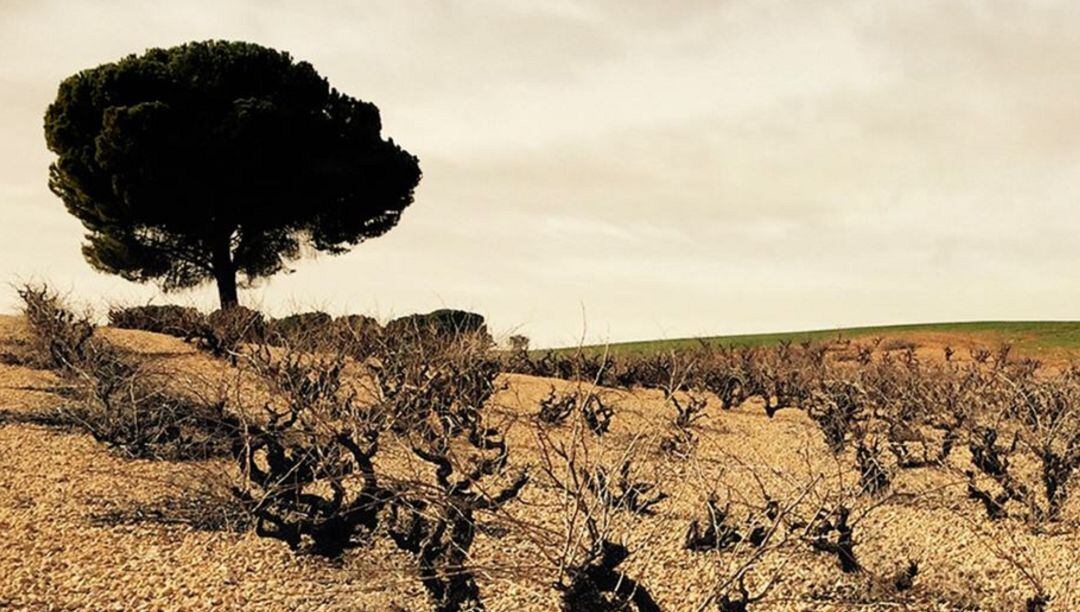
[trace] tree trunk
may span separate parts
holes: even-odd
[[[227,309],[238,306],[238,300],[236,278],[236,271],[231,257],[230,246],[230,240],[227,238],[215,245],[213,255],[213,269],[218,290],[221,309]]]

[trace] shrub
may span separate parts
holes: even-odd
[[[588,428],[597,436],[601,436],[608,432],[614,415],[614,409],[610,406],[604,404],[599,395],[595,394],[588,394],[581,403],[582,415]]]
[[[245,356],[252,372],[268,385],[274,397],[264,406],[265,420],[256,423],[247,418],[240,428],[234,454],[245,482],[236,493],[254,508],[257,535],[281,540],[294,550],[305,548],[318,555],[333,559],[357,544],[357,536],[368,537],[377,525],[377,516],[392,494],[379,481],[372,460],[378,450],[379,425],[367,410],[353,402],[355,395],[343,387],[342,373],[345,363],[343,354],[313,356],[290,350],[278,358],[265,345]]]
[[[18,294],[23,302],[22,311],[30,331],[31,349],[43,366],[54,369],[70,370],[77,367],[102,348],[101,344],[93,339],[95,325],[85,316],[77,315],[70,310],[59,295],[45,285],[36,286],[25,285],[18,289]]]
[[[555,425],[563,423],[574,411],[578,404],[578,397],[576,393],[572,393],[557,395],[554,386],[552,386],[547,396],[540,400],[540,407],[537,415],[541,422]]]
[[[400,486],[392,504],[388,532],[395,544],[415,557],[421,581],[433,601],[436,612],[482,609],[480,592],[467,561],[476,532],[475,515],[479,512],[494,513],[517,497],[528,481],[528,474],[523,470],[501,487],[495,485],[506,471],[509,453],[501,431],[486,424],[483,408],[499,388],[495,383],[502,365],[491,352],[491,339],[482,330],[442,336],[434,345],[422,337],[389,335],[372,364],[379,407],[383,412],[383,422],[409,444],[414,455],[434,468],[434,481],[426,474]],[[464,446],[470,450],[465,458],[453,450]]]
[[[334,340],[347,346],[350,356],[361,361],[374,354],[383,340],[383,328],[375,318],[362,315],[347,315],[335,319],[332,323]]]
[[[637,514],[649,515],[653,513],[652,507],[666,499],[668,495],[659,489],[659,484],[655,482],[631,481],[631,460],[625,459],[617,469],[617,476],[614,480],[609,477],[609,472],[603,465],[598,465],[586,480],[586,484],[596,498],[610,508],[628,511]]]
[[[835,453],[840,453],[846,445],[849,435],[861,419],[865,404],[865,392],[856,384],[846,381],[825,381],[818,390],[811,394],[807,403],[807,409],[810,417],[817,423],[823,434],[827,445]]]
[[[111,309],[108,315],[110,325],[120,328],[146,331],[165,334],[183,338],[191,338],[207,325],[206,316],[194,308],[175,305],[146,305]]]
[[[659,608],[648,589],[619,569],[630,555],[629,549],[617,541],[626,541],[613,531],[622,522],[611,519],[626,506],[611,502],[619,495],[596,481],[595,474],[607,472],[590,458],[588,435],[580,428],[573,428],[570,440],[554,441],[543,428],[537,432],[541,459],[540,468],[550,484],[563,493],[559,526],[554,532],[547,529],[524,530],[524,534],[549,552],[543,556],[558,577],[554,587],[561,593],[561,610],[568,612],[580,610],[598,611],[635,610],[639,612],[656,612]],[[624,451],[622,465],[629,465],[640,447],[632,443]],[[536,537],[540,534],[554,534],[554,538]]]
[[[530,340],[527,336],[521,335],[511,335],[508,340],[509,347],[511,351],[520,352],[528,351]]]
[[[701,383],[704,389],[715,395],[720,401],[722,410],[729,410],[745,401],[745,391],[747,387],[746,377],[738,366],[738,361],[732,358],[734,354],[729,351],[721,357],[714,358],[708,362],[701,376]]]
[[[165,391],[169,377],[162,373],[149,372],[139,365],[98,363],[96,368],[82,372],[86,376],[84,384],[78,384],[65,395],[74,402],[58,409],[63,420],[77,425],[89,433],[98,441],[129,457],[186,460],[228,455],[236,426],[234,420],[225,414],[224,402],[209,404]]]
[[[1053,379],[1039,381],[1025,380],[1012,386],[1008,397],[1007,413],[1016,420],[1011,442],[1004,444],[997,443],[1002,431],[1009,424],[987,423],[974,425],[970,435],[969,446],[972,466],[987,480],[994,483],[999,492],[995,494],[979,482],[973,469],[967,472],[969,497],[981,501],[991,519],[1005,517],[1007,502],[1017,502],[1024,510],[1025,519],[1037,522],[1058,519],[1068,497],[1069,484],[1080,467],[1080,387],[1075,372],[1067,372]],[[1026,471],[1014,469],[1014,457],[1024,455],[1040,467],[1033,481]]]
[[[689,428],[702,416],[704,411],[707,406],[707,401],[705,397],[690,392],[685,399],[680,400],[676,394],[671,394],[667,399],[673,405],[676,410],[676,416],[673,423],[676,428],[683,429]]]
[[[853,526],[850,521],[851,511],[847,506],[840,505],[833,511],[820,511],[811,523],[811,546],[816,550],[835,555],[842,572],[847,573],[859,572],[861,568],[854,551]]]
[[[274,338],[285,338],[294,345],[303,340],[311,349],[318,343],[316,333],[329,328],[330,318],[324,313],[302,313],[267,323],[262,314],[257,311],[240,306],[217,310],[206,316],[194,308],[172,305],[148,305],[110,310],[109,316],[110,324],[116,327],[168,334],[195,342],[198,347],[218,357],[230,355],[236,351],[240,344],[267,341],[279,344]]]
[[[170,375],[151,369],[133,354],[125,353],[94,336],[95,326],[86,318],[74,314],[53,291],[44,286],[21,288],[20,294],[34,343],[42,358],[57,371],[62,383],[55,389],[66,401],[57,410],[59,422],[74,425],[88,432],[97,440],[130,456],[175,458],[179,459],[200,458],[222,453],[229,446],[231,422],[224,414],[223,403],[211,405],[171,394],[168,390]]]
[[[859,440],[856,449],[856,463],[860,473],[860,486],[862,491],[875,496],[887,489],[891,481],[891,475],[885,467],[881,457],[880,451],[876,442],[868,444],[863,440]]]
[[[734,526],[726,525],[730,512],[730,507],[719,509],[715,496],[710,496],[706,502],[706,515],[705,520],[693,519],[688,527],[684,540],[684,549],[701,552],[726,549],[742,541],[743,537]]]
[[[617,569],[629,556],[629,551],[624,545],[605,540],[598,540],[581,563],[568,567],[564,571],[568,578],[565,582],[561,582],[556,586],[562,591],[561,604],[562,612],[572,612],[583,610],[602,612],[633,609],[639,612],[659,612],[660,609],[647,589]]]
[[[522,471],[506,486],[494,493],[487,493],[480,481],[503,473],[507,457],[507,449],[498,431],[477,426],[467,436],[468,443],[486,456],[474,458],[469,469],[456,470],[451,458],[450,444],[453,434],[445,429],[432,436],[429,444],[413,446],[413,454],[436,468],[434,486],[418,487],[394,499],[389,534],[399,548],[412,554],[417,561],[420,578],[432,599],[436,612],[453,612],[482,609],[480,591],[466,561],[476,534],[475,513],[479,511],[495,511],[518,496],[528,480],[528,472]]]
[[[241,306],[235,306],[230,308],[216,310],[207,316],[207,324],[194,335],[200,347],[210,351],[215,356],[233,355],[242,343],[259,342],[266,338],[266,324],[262,314],[257,311]]]
[[[315,354],[286,346],[284,352],[261,345],[243,355],[253,372],[269,385],[273,399],[266,405],[266,419],[248,422],[241,427],[236,456],[246,483],[237,492],[254,510],[258,535],[282,540],[291,547],[333,558],[381,533],[414,558],[420,578],[437,611],[450,612],[483,608],[479,589],[467,561],[476,531],[476,513],[492,513],[516,498],[529,479],[524,470],[501,487],[491,486],[505,475],[509,453],[501,432],[485,422],[483,408],[495,391],[500,362],[490,353],[490,339],[478,334],[461,334],[432,345],[412,336],[386,337],[373,357],[363,364],[368,374],[356,379],[344,377],[350,349],[346,342],[324,347]],[[383,436],[393,436],[432,470],[420,470],[411,477],[377,467],[374,460]],[[455,452],[463,447],[471,450],[465,458]],[[371,382],[370,390],[356,387]]]
[[[490,350],[490,339],[484,334],[461,334],[444,337],[434,344],[414,337],[388,335],[370,366],[377,393],[391,427],[396,433],[404,433],[426,425],[425,419],[435,418],[446,425],[455,435],[471,428],[479,417],[482,408],[499,388],[496,381],[501,371],[501,363]]]
[[[273,319],[266,323],[266,331],[269,341],[275,344],[283,343],[295,348],[312,348],[332,340],[333,328],[332,330],[333,318],[325,312],[310,312],[293,314],[279,319]]]
[[[451,339],[461,335],[477,335],[485,337],[490,341],[484,317],[476,313],[466,311],[449,309],[442,309],[424,314],[414,314],[391,320],[385,327],[386,335],[404,338],[413,338],[421,340],[446,339]]]
[[[537,416],[541,422],[553,425],[561,424],[577,411],[591,431],[597,435],[603,435],[609,430],[614,411],[610,406],[605,405],[599,393],[592,391],[587,391],[579,388],[562,394],[557,394],[553,385],[547,396],[540,400],[540,408]]]

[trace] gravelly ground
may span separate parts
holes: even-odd
[[[259,538],[218,511],[221,462],[181,463],[124,459],[82,434],[25,422],[21,418],[61,400],[45,391],[52,375],[22,366],[0,365],[0,408],[6,413],[0,432],[0,609],[237,609],[426,610],[424,594],[405,557],[384,543],[352,553],[339,564],[293,554],[279,542]],[[1055,535],[1032,535],[1013,522],[989,527],[958,489],[941,495],[891,501],[871,512],[857,528],[857,552],[868,571],[852,577],[838,573],[833,559],[798,548],[767,560],[764,569],[785,563],[781,578],[759,609],[941,609],[946,608],[1019,609],[1032,591],[1014,567],[991,552],[992,545],[1008,548],[1014,558],[1027,558],[1053,596],[1051,610],[1080,610],[1080,535],[1070,522]],[[770,421],[753,405],[727,413],[713,407],[704,423],[698,463],[677,463],[654,458],[644,471],[658,474],[672,498],[660,504],[658,515],[636,522],[628,538],[636,553],[623,569],[650,588],[665,610],[693,610],[720,574],[737,561],[720,553],[687,553],[680,548],[687,521],[698,514],[706,485],[721,482],[738,490],[756,486],[728,458],[796,473],[809,468],[791,449],[810,444],[814,463],[827,460],[813,426],[798,411],[784,411]],[[496,538],[481,534],[473,549],[482,589],[490,610],[548,610],[556,604],[550,574],[536,568],[536,546],[512,536]],[[110,331],[111,340],[156,355],[182,371],[225,372],[225,368],[174,339],[136,332]],[[610,393],[619,409],[609,444],[617,449],[635,434],[657,430],[662,403],[656,393]],[[837,593],[875,594],[876,584],[907,557],[919,560],[920,571],[913,594],[872,605],[836,604]],[[509,389],[498,397],[499,411],[508,418],[530,413],[555,382],[512,375]],[[515,465],[537,462],[535,436],[520,418],[507,435]],[[552,507],[547,492],[528,489],[508,509],[513,516],[535,520]],[[951,484],[947,476],[926,471],[905,474],[899,484],[909,490],[928,490]],[[19,341],[19,320],[0,317],[0,350]],[[218,515],[212,526],[195,519]],[[1076,520],[1076,499],[1066,515]]]

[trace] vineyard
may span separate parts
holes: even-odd
[[[0,521],[14,534],[0,564],[12,577],[0,591],[0,602],[23,608],[53,602],[101,607],[180,600],[192,607],[280,605],[342,609],[474,610],[478,609],[655,610],[844,609],[869,605],[941,609],[1072,609],[1077,607],[1078,503],[1070,494],[1080,463],[1080,366],[1019,356],[1007,345],[934,350],[893,338],[822,339],[754,346],[699,343],[650,352],[496,350],[482,321],[461,316],[407,318],[384,325],[363,317],[297,316],[273,321],[241,308],[207,315],[175,307],[116,309],[102,328],[45,287],[23,287],[24,316],[4,321]]]

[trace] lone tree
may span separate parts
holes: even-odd
[[[395,226],[421,177],[418,159],[382,135],[378,107],[338,92],[306,62],[295,62],[290,54],[243,42],[207,41],[151,50],[72,75],[61,83],[56,100],[46,111],[45,131],[48,148],[59,156],[50,167],[50,187],[88,230],[82,254],[93,267],[138,282],[157,281],[166,292],[215,280],[223,309],[237,304],[237,273],[248,282],[284,270],[308,248],[336,255]]]

